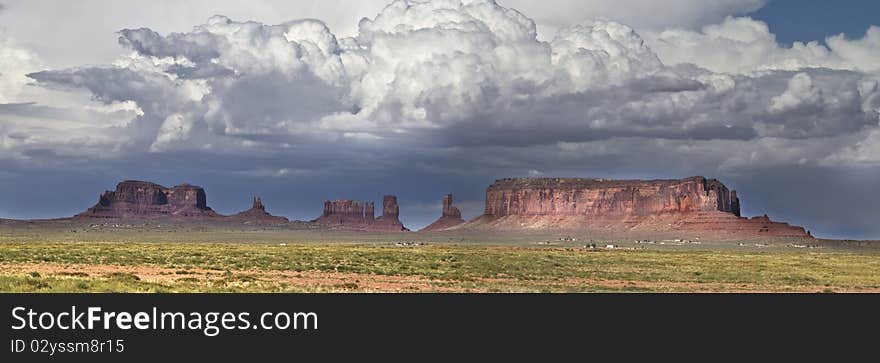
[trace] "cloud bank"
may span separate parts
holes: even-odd
[[[592,1],[570,0],[547,0],[543,1],[521,0],[504,0],[498,2],[505,6],[516,8],[536,19],[546,30],[550,37],[557,30],[576,24],[598,18],[603,18],[626,24],[641,30],[661,30],[673,27],[695,28],[718,23],[727,16],[747,14],[757,10],[764,6],[769,1],[763,0],[718,0],[712,1],[690,0],[604,0]]]
[[[580,20],[543,41],[535,21],[522,12],[490,0],[394,1],[373,17],[360,21],[353,37],[337,35],[320,20],[296,20],[273,25],[216,16],[187,32],[162,34],[146,27],[119,31],[119,44],[131,52],[111,65],[31,72],[27,76],[41,88],[79,100],[88,96],[87,106],[30,104],[0,105],[0,163],[17,168],[51,167],[92,168],[98,159],[110,166],[150,160],[168,168],[190,168],[263,178],[325,178],[373,173],[397,176],[413,170],[424,175],[537,175],[559,173],[601,176],[675,176],[705,174],[743,180],[760,170],[866,168],[880,167],[880,28],[872,27],[861,40],[839,36],[786,48],[778,44],[766,24],[748,18],[724,16],[760,8],[762,1],[721,1],[680,16],[718,19],[719,24],[643,25],[643,32],[613,20]],[[21,75],[24,61],[11,57],[1,67]],[[4,90],[23,88],[21,76],[0,81]],[[687,9],[694,1],[678,1],[672,9]]]
[[[51,67],[58,68],[90,64],[106,64],[122,54],[119,47],[115,45],[113,33],[123,28],[149,27],[161,33],[186,32],[215,14],[224,14],[239,20],[256,20],[269,24],[276,24],[293,19],[322,19],[340,38],[357,34],[359,20],[365,17],[374,18],[391,0],[201,0],[154,0],[150,1],[88,0],[68,1],[46,0],[4,0],[9,6],[5,13],[0,13],[0,24],[10,30],[19,42],[30,45],[41,54]],[[711,1],[689,0],[593,0],[589,1],[571,0],[505,0],[498,2],[503,6],[519,9],[537,21],[541,39],[551,40],[559,29],[596,18],[605,18],[618,21],[638,29],[663,29],[674,26],[693,28],[716,23],[729,14],[744,14],[763,5],[764,0],[725,0]],[[77,31],[58,31],[58,29],[74,29]]]
[[[29,77],[48,87],[85,89],[104,106],[133,102],[144,113],[126,125],[125,146],[131,152],[159,152],[209,150],[235,152],[292,145],[341,142],[364,148],[383,144],[452,147],[483,146],[513,147],[601,141],[617,138],[656,138],[672,140],[737,140],[744,142],[773,139],[797,141],[858,134],[877,125],[880,98],[873,69],[877,28],[870,29],[863,40],[829,39],[830,49],[814,43],[788,50],[778,47],[764,24],[745,18],[727,20],[698,32],[675,30],[650,35],[659,53],[631,28],[616,22],[599,20],[562,29],[551,42],[538,41],[535,23],[523,14],[490,1],[395,1],[374,18],[361,21],[356,38],[338,38],[319,20],[303,20],[271,25],[214,17],[191,32],[162,35],[146,28],[121,30],[118,42],[134,52],[113,66],[34,72]]]

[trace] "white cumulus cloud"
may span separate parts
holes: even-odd
[[[651,47],[666,64],[692,63],[716,72],[735,73],[745,73],[769,70],[796,70],[806,68],[827,68],[868,72],[880,70],[880,28],[874,26],[870,27],[862,39],[848,39],[842,35],[830,37],[826,40],[827,46],[822,44],[817,40],[806,42],[795,42],[790,48],[779,45],[766,23],[746,17],[729,17],[719,24],[708,25],[697,31],[687,29],[677,28],[645,33]]]
[[[162,34],[147,28],[121,30],[120,42],[134,53],[112,66],[37,72],[31,77],[49,87],[87,89],[100,103],[135,103],[140,113],[125,129],[128,152],[172,152],[176,150],[209,150],[213,152],[246,152],[288,145],[306,148],[341,141],[369,149],[391,144],[454,147],[481,145],[524,146],[570,142],[588,142],[623,137],[713,140],[757,140],[767,137],[789,139],[828,137],[857,133],[878,125],[876,77],[856,64],[872,57],[873,31],[860,41],[839,40],[832,50],[814,43],[787,49],[779,46],[765,24],[746,18],[730,18],[697,32],[680,29],[648,34],[647,41],[634,29],[614,21],[594,20],[562,28],[550,42],[539,39],[535,22],[524,14],[490,0],[396,0],[374,18],[361,20],[355,37],[339,37],[319,20],[296,20],[275,25],[236,21],[219,15],[185,33]],[[836,54],[844,43],[867,51]]]

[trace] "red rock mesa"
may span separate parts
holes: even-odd
[[[770,221],[767,217],[749,219],[741,218],[740,202],[735,191],[731,191],[718,180],[701,177],[694,177],[681,180],[651,180],[559,179],[502,179],[487,189],[485,215],[459,227],[466,228],[496,230],[584,230],[614,232],[688,232],[709,237],[729,236],[750,237],[811,237],[803,228]]]
[[[324,213],[314,222],[334,229],[356,231],[399,232],[408,231],[399,220],[399,207],[396,196],[384,196],[383,205],[383,215],[377,218],[375,216],[375,204],[371,202],[361,202],[350,200],[324,201]]]
[[[437,221],[422,230],[422,231],[426,232],[446,230],[464,223],[465,222],[459,209],[453,205],[453,195],[446,195],[443,200],[442,215]]]
[[[169,188],[153,183],[138,181],[126,181],[118,184],[115,191],[107,191],[100,196],[97,204],[74,218],[99,218],[110,219],[171,217],[183,219],[201,219],[222,217],[207,206],[206,194],[203,188],[187,184],[177,186]]]

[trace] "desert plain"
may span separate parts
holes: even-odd
[[[501,232],[371,233],[321,230],[305,223],[298,227],[231,226],[206,223],[179,225],[157,221],[129,224],[89,224],[69,220],[53,222],[9,222],[0,226],[0,291],[30,293],[242,293],[579,293],[583,292],[740,293],[880,293],[880,249],[875,242],[787,238],[736,240],[707,240],[666,237],[654,239],[612,237],[572,232]]]

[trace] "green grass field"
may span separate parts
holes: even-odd
[[[0,292],[411,292],[813,292],[880,292],[880,255],[874,252],[742,251],[638,250],[588,250],[572,246],[540,247],[433,244],[425,246],[405,247],[379,243],[355,244],[250,243],[31,242],[16,242],[8,237],[0,246]]]

